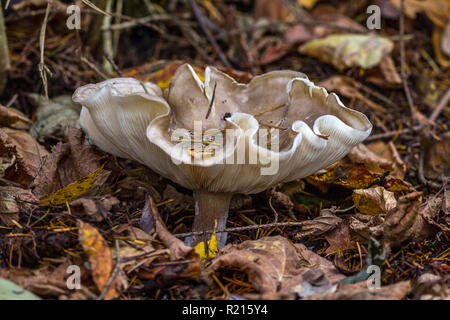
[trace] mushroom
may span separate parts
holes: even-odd
[[[78,88],[73,95],[73,100],[83,105],[79,121],[80,125],[95,145],[113,155],[138,161],[163,176],[193,191],[195,202],[194,232],[225,228],[231,196],[236,193],[251,194],[261,192],[277,184],[303,178],[341,159],[355,146],[367,138],[373,127],[364,114],[345,107],[337,95],[315,85],[302,73],[291,71],[276,71],[257,76],[248,84],[241,84],[212,66],[206,68],[203,82],[188,63],[178,68],[167,89],[163,92],[156,84],[144,83],[132,78],[116,78]],[[186,239],[187,244],[193,245],[208,238],[207,233]],[[218,233],[219,248],[226,244],[227,233]]]

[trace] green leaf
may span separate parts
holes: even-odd
[[[0,278],[0,300],[40,300],[42,299],[32,293],[24,289],[12,282],[8,280]]]

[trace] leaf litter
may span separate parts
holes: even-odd
[[[102,48],[101,37],[75,37],[64,25],[66,5],[54,0],[54,17],[48,21],[51,31],[46,34],[44,56],[54,76],[48,79],[49,101],[41,95],[41,83],[37,80],[36,29],[41,27],[42,15],[28,21],[30,10],[45,9],[46,1],[22,1],[11,8],[5,16],[11,60],[8,82],[0,97],[0,293],[16,300],[23,294],[30,298],[60,299],[228,299],[235,296],[244,299],[448,299],[450,201],[448,189],[448,100],[445,94],[449,84],[449,1],[427,1],[405,0],[405,35],[400,40],[398,26],[400,0],[383,1],[383,29],[369,33],[361,19],[365,8],[331,1],[268,1],[258,0],[254,8],[244,4],[234,7],[227,2],[200,1],[199,6],[218,42],[220,54],[211,54],[217,50],[203,35],[200,24],[189,12],[189,8],[158,2],[158,12],[147,12],[148,8],[122,7],[126,25],[117,26],[122,36],[109,65],[100,54]],[[340,95],[346,106],[366,113],[374,125],[374,131],[367,141],[353,149],[344,159],[300,181],[287,183],[257,195],[235,196],[230,207],[229,244],[220,251],[215,248],[215,234],[211,234],[208,248],[191,248],[182,242],[190,230],[195,211],[191,192],[171,183],[137,163],[111,156],[96,149],[76,126],[79,109],[68,97],[76,87],[101,80],[105,77],[128,76],[155,83],[166,91],[176,70],[185,61],[189,61],[203,80],[205,65],[213,65],[241,82],[248,83],[255,75],[272,70],[290,69],[305,72],[311,80]],[[148,28],[149,36],[140,37],[140,43],[154,49],[152,59],[142,55],[141,47],[122,43],[137,27]],[[75,264],[81,268],[81,290],[74,292],[67,289],[67,267]],[[368,265],[377,265],[381,270],[381,289],[373,290],[367,287]],[[409,76],[407,87],[411,92],[416,112],[411,116],[400,67],[404,63]],[[158,27],[138,19],[148,14],[165,14]],[[102,22],[102,14],[82,21],[86,28]],[[406,61],[401,61],[400,41],[405,43]],[[220,55],[227,57],[232,67],[221,66]],[[429,23],[419,30],[416,26],[418,19],[426,19]]]

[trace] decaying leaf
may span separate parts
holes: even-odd
[[[221,250],[219,254],[206,269],[209,271],[214,271],[219,272],[224,269],[230,268],[235,270],[236,268],[247,274],[254,289],[261,293],[265,294],[276,293],[294,293],[302,297],[314,294],[318,291],[323,291],[328,289],[344,277],[336,270],[331,262],[310,251],[302,244],[293,244],[285,238],[280,236],[268,237],[257,240],[248,241],[235,245],[230,244]],[[316,290],[311,289],[316,285]]]
[[[416,285],[414,289],[415,293],[414,299],[421,300],[450,300],[450,277],[444,277],[428,272],[421,275],[418,279]]]
[[[68,136],[69,143],[59,143],[52,149],[52,153],[46,159],[34,182],[36,186],[33,192],[38,198],[44,198],[62,189],[72,183],[84,179],[99,169],[98,157],[95,153],[91,145],[85,139],[81,130],[69,127]]]
[[[387,171],[389,171],[392,176],[399,179],[403,179],[406,171],[406,165],[401,159],[393,143],[391,142],[387,145],[381,142],[375,142],[367,146],[360,144],[354,148],[348,155],[348,158],[354,163],[363,163],[371,171],[381,173]]]
[[[440,141],[435,142],[431,144],[426,153],[424,160],[424,172],[425,176],[431,179],[434,179],[441,176],[442,174],[446,176],[450,176],[450,132],[446,132],[442,137]]]
[[[349,227],[352,232],[357,240],[367,242],[370,237],[370,228],[375,227],[385,222],[381,215],[369,215],[361,214],[357,213],[351,217]]]
[[[38,204],[38,201],[31,192],[31,191],[12,186],[0,186],[0,220],[4,225],[9,226],[14,225],[13,220],[18,221],[19,217],[20,210],[26,210],[30,203]]]
[[[45,197],[40,198],[40,202],[50,205],[55,205],[64,204],[73,200],[80,196],[85,194],[91,190],[100,174],[103,168],[103,165],[96,170],[87,176],[70,184],[55,192]]]
[[[422,193],[418,192],[414,192],[399,198],[397,207],[386,215],[384,223],[371,229],[372,233],[378,237],[381,237],[386,247],[389,248],[399,245],[405,240],[420,241],[430,235],[432,228],[421,213],[424,207],[421,207],[422,201]]]
[[[299,48],[300,53],[310,55],[334,66],[340,70],[351,67],[360,67],[367,69],[378,65],[382,58],[390,54],[393,48],[393,42],[387,38],[374,35],[348,34],[335,34],[324,38],[308,42]]]
[[[353,190],[353,200],[356,207],[361,213],[373,215],[389,212],[395,208],[397,204],[394,193],[386,190],[382,187],[373,187],[375,188]]]
[[[294,236],[297,238],[310,237],[314,237],[322,235],[336,228],[342,221],[342,219],[336,216],[330,209],[325,209],[320,212],[320,216],[312,220],[308,220],[304,221],[299,232]]]
[[[9,166],[4,173],[4,177],[9,180],[19,183],[24,186],[28,186],[28,184],[32,182],[42,162],[42,158],[48,155],[46,149],[42,146],[31,136],[27,132],[8,128],[0,129],[0,156],[3,158],[9,158],[14,157],[14,165]]]
[[[311,300],[402,300],[411,290],[411,286],[410,281],[402,281],[397,283],[379,288],[380,289],[370,289],[365,282],[354,284],[349,284],[339,285],[338,289],[334,292],[327,292],[323,294],[310,297]]]
[[[319,85],[325,87],[329,91],[336,92],[350,99],[357,99],[362,101],[374,110],[381,112],[385,112],[385,108],[368,98],[360,91],[361,85],[357,81],[350,77],[340,75],[336,75],[329,78],[320,82]]]
[[[70,202],[70,206],[73,214],[78,217],[87,216],[92,218],[96,220],[97,222],[102,221],[112,208],[118,205],[120,202],[117,198],[110,196],[104,196],[100,197],[83,197]]]
[[[187,246],[179,239],[174,236],[168,231],[163,222],[160,216],[155,203],[152,197],[148,196],[147,200],[150,204],[149,209],[153,216],[155,227],[156,232],[159,237],[163,243],[170,251],[171,260],[188,259],[192,259],[199,260],[199,257],[194,248]]]
[[[338,227],[324,236],[330,245],[325,252],[330,254],[350,249],[354,249],[356,246],[354,241],[352,241],[349,232],[349,228],[347,223],[341,223]]]
[[[78,220],[79,234],[79,240],[89,260],[92,277],[95,284],[100,292],[104,289],[107,283],[113,269],[113,260],[111,251],[106,242],[97,229],[88,224]],[[117,277],[113,281],[105,296],[105,299],[112,299],[119,295]]]
[[[68,132],[68,127],[78,127],[78,120],[81,109],[81,106],[77,103],[73,102],[71,96],[67,95],[59,96],[52,99],[48,99],[41,95],[35,94],[31,94],[30,97],[33,104],[37,106],[36,118],[30,130],[30,134],[37,139],[48,137],[66,137]]]
[[[0,104],[0,126],[3,127],[8,127],[18,129],[28,129],[31,123],[30,119],[27,118],[23,113],[18,110],[14,108],[8,107],[6,107]]]

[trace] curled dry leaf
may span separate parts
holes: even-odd
[[[33,181],[34,177],[40,166],[43,157],[47,156],[48,152],[31,136],[27,132],[8,128],[0,129],[0,154],[2,158],[2,163],[4,158],[13,160],[14,165],[9,166],[4,173],[4,177],[9,180],[19,183],[24,186],[26,186]]]
[[[116,206],[121,202],[117,198],[110,196],[104,196],[102,197],[85,197],[71,201],[70,205],[73,214],[78,217],[88,216],[98,222],[103,221],[105,215],[108,214],[111,209]]]
[[[303,221],[301,229],[295,236],[295,238],[312,237],[316,237],[324,234],[336,228],[342,221],[342,219],[336,216],[330,209],[325,209],[320,212],[320,216],[312,220]]]
[[[425,176],[431,179],[434,179],[441,176],[442,174],[446,176],[450,176],[450,132],[446,132],[441,138],[441,140],[431,144],[426,153],[424,160],[424,172]]]
[[[348,224],[346,222],[342,222],[338,227],[324,236],[330,245],[325,252],[328,254],[335,253],[337,252],[355,248],[355,242],[351,240]]]
[[[390,39],[374,35],[350,34],[335,34],[324,38],[308,42],[299,48],[300,53],[310,55],[319,59],[324,62],[331,64],[340,70],[351,67],[360,67],[367,69],[378,65],[382,58],[390,54],[393,48],[393,44]]]
[[[111,275],[113,268],[113,260],[111,251],[106,242],[98,230],[87,223],[78,220],[79,234],[79,240],[89,260],[92,278],[97,288],[100,292],[104,289]],[[113,299],[119,294],[118,289],[119,282],[117,277],[113,281],[105,296],[105,299]]]
[[[160,239],[163,243],[170,251],[171,260],[188,259],[192,259],[199,260],[199,257],[194,248],[187,246],[179,239],[174,236],[168,231],[163,222],[160,216],[155,203],[152,197],[148,195],[147,201],[149,202],[148,211],[153,217],[156,232]]]
[[[303,244],[294,244],[285,238],[280,236],[267,237],[257,240],[248,241],[235,245],[228,245],[220,251],[218,255],[207,268],[208,271],[218,271],[229,268],[235,270],[236,267],[242,272],[247,274],[252,285],[255,290],[263,294],[279,293],[282,294],[296,293],[300,296],[306,296],[312,293],[311,287],[319,283],[320,291],[325,290],[345,277],[336,270],[331,262],[310,251]]]
[[[422,193],[418,192],[414,192],[399,198],[397,207],[386,215],[384,223],[371,229],[371,232],[376,236],[382,238],[383,242],[388,249],[398,245],[407,240],[419,242],[429,236],[432,231],[431,225],[427,222],[423,215],[422,197]],[[437,213],[435,210],[433,214]],[[433,213],[427,213],[430,215]]]
[[[358,189],[353,191],[352,197],[355,205],[358,210],[362,213],[372,215],[380,214],[389,212],[395,208],[397,204],[394,193],[386,190],[382,187],[373,187],[375,188],[363,189]]]
[[[370,228],[375,227],[385,222],[381,215],[368,215],[362,214],[356,213],[358,214],[353,215],[350,219],[349,229],[353,232],[353,234],[357,240],[367,242],[370,238]]]
[[[352,78],[347,76],[337,75],[329,78],[319,83],[322,86],[331,91],[335,91],[344,96],[350,99],[357,99],[362,101],[374,110],[381,112],[385,112],[385,108],[366,97],[360,90],[361,88],[361,84]]]
[[[38,201],[31,192],[30,190],[25,190],[17,187],[11,186],[0,186],[0,220],[4,225],[9,226],[15,225],[11,220],[19,221],[19,216],[20,210],[26,210],[30,203],[38,204]]]
[[[354,148],[348,155],[348,157],[352,162],[365,164],[366,167],[371,171],[379,173],[389,171],[392,176],[399,179],[403,179],[406,172],[406,166],[400,157],[397,150],[392,142],[387,145],[381,142],[375,142],[367,146],[360,144]]]
[[[415,292],[414,299],[423,300],[450,300],[450,277],[445,277],[433,274],[433,273],[428,272],[423,274],[418,278],[414,291]]]
[[[334,292],[327,292],[323,294],[310,297],[311,300],[402,300],[411,290],[411,286],[410,281],[403,281],[376,289],[369,289],[365,281],[360,283],[339,285],[338,289]]]
[[[28,129],[31,123],[30,119],[23,114],[23,113],[18,110],[14,108],[8,107],[6,107],[0,104],[0,126],[4,127],[8,127],[18,129]]]
[[[34,182],[36,186],[33,192],[39,199],[52,194],[72,183],[87,177],[99,168],[98,157],[95,153],[92,147],[85,138],[81,130],[73,128],[69,128],[68,133],[68,143],[59,143],[52,149],[52,153],[46,159]]]

